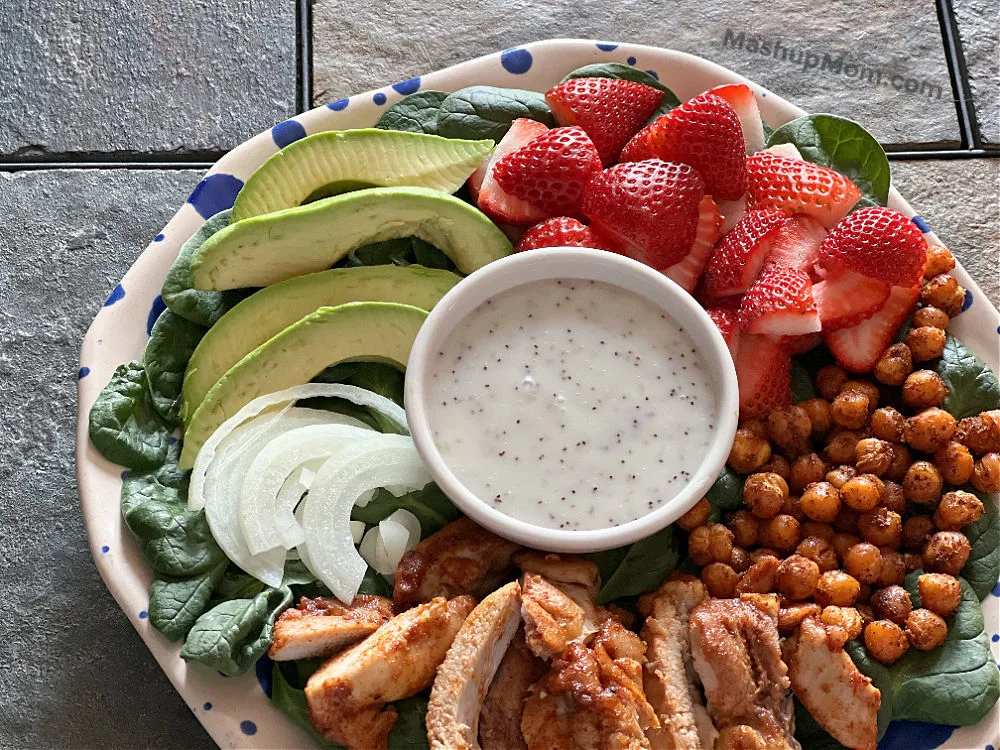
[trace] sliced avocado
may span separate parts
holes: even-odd
[[[350,252],[366,244],[413,235],[436,246],[452,259],[459,271],[467,274],[512,252],[511,243],[498,226],[476,208],[458,198],[436,190],[416,187],[367,188],[328,198],[306,205],[248,219],[229,225],[203,243],[191,261],[193,283],[197,289],[216,290],[264,286],[300,275],[327,269]]]
[[[334,183],[356,183],[380,186],[423,186],[450,193],[455,192],[493,149],[494,141],[449,139],[427,134],[371,129],[319,132],[294,142],[273,155],[252,174],[238,194],[233,210],[232,222],[301,205],[311,196],[322,195],[327,187]]]
[[[378,302],[353,302],[333,307],[323,307],[295,322],[245,356],[215,383],[195,412],[185,432],[180,462],[181,468],[191,468],[202,445],[226,419],[257,397],[306,383],[326,368],[344,361],[372,361],[392,364],[402,370],[407,362],[414,338],[427,315],[426,311],[410,305]]]
[[[231,309],[203,337],[191,357],[184,377],[181,415],[185,424],[211,388],[227,371],[247,354],[287,327],[321,307],[333,307],[350,302],[364,301],[401,303],[429,310],[462,278],[453,273],[415,265],[405,266],[382,265],[362,267],[341,268],[295,277],[260,290]]]

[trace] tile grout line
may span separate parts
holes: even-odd
[[[296,8],[296,113],[301,114],[312,108],[313,89],[312,50],[312,0],[294,0]]]
[[[957,25],[951,0],[935,0],[947,67],[949,75],[963,147],[969,149],[983,148],[975,115],[970,106],[971,94],[963,52],[957,30]]]

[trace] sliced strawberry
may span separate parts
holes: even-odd
[[[712,296],[725,296],[741,294],[750,287],[769,254],[773,237],[784,221],[784,216],[777,209],[748,211],[732,230],[726,234],[716,246],[710,258],[706,272],[706,292]]]
[[[883,308],[873,316],[851,327],[824,333],[824,340],[838,362],[851,372],[862,373],[871,371],[885,350],[892,342],[900,327],[912,312],[919,297],[919,289],[895,286]]]
[[[529,119],[519,118],[514,121],[508,131],[497,145],[485,169],[482,164],[469,179],[470,190],[475,194],[478,208],[498,222],[519,225],[532,224],[546,217],[541,210],[522,200],[505,192],[497,183],[493,176],[493,167],[508,154],[514,152],[549,130],[545,125]],[[480,188],[476,191],[474,183],[481,176]]]
[[[764,151],[755,154],[746,160],[748,202],[751,208],[777,208],[790,215],[802,213],[812,216],[828,228],[833,227],[861,199],[861,192],[853,182],[831,169],[807,162]]]
[[[630,139],[622,150],[618,160],[620,162],[639,161],[656,158],[650,147],[650,142],[649,138],[654,122],[644,127]]]
[[[765,418],[775,407],[791,404],[790,378],[791,362],[789,355],[782,345],[770,337],[743,333],[739,341],[739,357],[735,360],[739,386],[740,408],[740,419]]]
[[[926,261],[927,244],[919,229],[905,216],[897,211],[882,207],[870,207],[854,211],[837,224],[821,244],[819,258],[820,265],[829,271],[850,270],[882,281],[891,286],[913,287],[921,282]]]
[[[763,334],[777,336],[790,336],[819,332],[821,328],[820,320],[812,294],[812,282],[805,272],[780,266],[769,262],[743,297],[739,311],[739,324],[741,329],[752,334]]]
[[[699,218],[695,238],[687,255],[679,262],[665,269],[664,274],[690,293],[694,290],[720,233],[721,218],[718,210],[711,196],[704,196],[699,204]]]
[[[613,242],[593,229],[570,217],[556,217],[542,222],[526,230],[516,247],[517,252],[534,249],[554,247],[583,247],[607,250],[617,252],[617,248]]]
[[[700,175],[688,165],[652,160],[618,164],[596,175],[585,188],[580,210],[595,228],[622,244],[624,253],[659,270],[680,262],[692,247],[699,221],[699,206],[704,194],[704,183]]]
[[[715,323],[728,347],[735,362],[736,361],[738,350],[738,344],[740,337],[737,321],[737,310],[731,308],[719,307],[713,307],[706,310],[709,316]]]
[[[720,200],[736,200],[744,194],[746,187],[746,154],[739,118],[731,106],[723,99],[712,94],[702,94],[678,106],[652,123],[648,137],[649,147],[655,156],[663,160],[689,164],[701,174],[705,181],[707,193]]]
[[[765,145],[765,136],[762,119],[756,99],[750,87],[745,84],[729,84],[710,89],[706,94],[713,94],[725,100],[731,106],[738,116],[743,135],[746,152],[748,156],[763,149]]]
[[[787,218],[778,230],[773,239],[768,260],[786,267],[804,271],[812,276],[819,253],[820,244],[827,235],[826,229],[815,218],[802,214]]]
[[[723,218],[723,223],[721,229],[721,234],[725,235],[742,219],[746,212],[747,208],[746,196],[745,195],[734,201],[718,201],[719,210]]]
[[[616,161],[622,149],[650,118],[662,102],[664,92],[643,84],[625,80],[602,78],[575,78],[560,84],[546,92],[545,97],[557,122],[561,125],[578,125],[586,131],[596,146],[604,165],[610,165]]]
[[[872,316],[882,309],[890,295],[890,287],[877,279],[872,279],[857,273],[848,271],[832,275],[814,285],[813,295],[824,331],[831,331],[852,326]]]
[[[783,336],[779,341],[786,350],[790,356],[797,356],[806,353],[822,343],[823,339],[821,332],[814,332],[805,334],[790,336]]]

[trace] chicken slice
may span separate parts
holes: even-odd
[[[514,577],[507,575],[513,554],[522,548],[517,544],[503,539],[477,525],[469,518],[463,517],[422,541],[404,555],[397,567],[393,599],[398,609],[405,609],[438,596],[451,597],[463,594],[469,594],[480,597],[498,588],[502,583]]]
[[[472,596],[460,596],[453,599],[436,598],[392,618],[366,639],[330,658],[307,681],[305,692],[311,722],[316,731],[329,741],[357,750],[385,750],[389,733],[397,719],[397,712],[384,704],[411,696],[431,685],[436,673],[461,625],[476,605]]]
[[[689,627],[693,664],[703,686],[709,711],[721,735],[715,747],[755,747],[755,734],[766,748],[799,750],[800,746],[793,736],[793,706],[786,666],[782,660],[777,629],[777,606],[770,607],[770,600],[762,600],[763,609],[752,601],[730,600],[708,600],[696,606],[691,613]],[[749,729],[734,729],[743,726]]]
[[[515,634],[494,676],[480,713],[479,722],[479,742],[482,750],[528,750],[520,726],[520,718],[524,709],[524,702],[532,685],[542,678],[546,671],[545,663],[534,655],[525,642],[525,632],[522,625]]]
[[[797,634],[787,640],[787,648],[789,673],[792,689],[813,717],[832,737],[845,746],[859,750],[875,750],[877,743],[877,717],[881,702],[881,694],[868,677],[862,674],[845,651],[828,642],[826,628],[815,618],[807,618],[802,622]]]
[[[337,599],[328,597],[302,598],[297,607],[285,610],[274,624],[272,641],[267,655],[274,661],[285,661],[330,655],[369,635],[393,616],[392,601],[381,596],[359,595],[349,605],[345,605]]]
[[[520,623],[521,592],[519,584],[515,581],[490,594],[475,608],[462,625],[437,673],[431,692],[426,719],[429,744],[432,750],[480,750],[478,739],[478,723],[482,705],[498,667]]]
[[[536,573],[558,584],[571,584],[583,587],[590,593],[591,598],[596,598],[600,585],[600,576],[598,567],[594,563],[583,558],[571,555],[561,555],[530,550],[524,550],[513,556],[513,563],[525,573]]]
[[[559,655],[569,643],[578,639],[583,635],[585,609],[543,577],[532,572],[523,575],[523,592],[521,612],[525,625],[525,636],[528,647],[537,656],[547,660]]]

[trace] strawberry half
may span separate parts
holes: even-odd
[[[766,417],[773,409],[791,403],[791,359],[785,348],[771,337],[744,333],[739,338],[739,356],[735,363],[738,377],[741,419],[760,418]]]
[[[719,307],[713,307],[705,310],[718,328],[729,349],[735,363],[738,351],[738,342],[740,337],[737,322],[737,310],[731,308]]]
[[[544,212],[523,200],[508,194],[501,188],[494,178],[493,171],[494,166],[507,155],[525,146],[535,139],[548,131],[547,125],[528,119],[520,118],[514,121],[508,131],[497,145],[490,160],[485,166],[481,165],[469,179],[470,190],[476,198],[478,208],[497,222],[518,225],[531,224],[545,218]],[[475,188],[475,182],[481,178],[479,189]]]
[[[517,252],[528,250],[553,247],[585,247],[618,252],[617,248],[610,239],[601,235],[595,230],[570,217],[558,217],[549,219],[530,228],[524,233],[516,247]]]
[[[774,233],[782,226],[785,218],[777,209],[748,211],[732,230],[725,235],[715,248],[710,258],[706,272],[706,292],[711,296],[717,297],[741,294],[750,287],[769,254]]]
[[[805,272],[776,265],[769,262],[743,297],[739,310],[739,327],[748,333],[778,336],[794,336],[821,331],[820,320],[812,294],[812,282]]]
[[[576,213],[584,187],[593,175],[601,171],[601,161],[596,148],[582,128],[572,126],[551,129],[532,139],[529,143],[499,159],[493,167],[492,176],[506,193],[529,203],[539,209],[548,217]]]
[[[781,337],[779,341],[788,353],[792,357],[806,353],[822,343],[823,339],[821,332],[815,332],[806,334],[786,336]]]
[[[699,206],[704,194],[704,183],[700,175],[689,166],[652,159],[613,166],[596,175],[585,188],[580,210],[600,232],[621,243],[624,253],[659,270],[665,269],[683,260],[692,247],[700,217]]]
[[[756,99],[750,87],[745,84],[728,84],[711,89],[704,93],[715,95],[725,100],[731,106],[738,116],[742,131],[747,156],[765,148],[765,136],[762,120]]]
[[[824,334],[824,340],[838,362],[848,370],[857,373],[871,372],[881,356],[894,339],[899,328],[912,312],[919,297],[919,289],[896,286],[892,290],[887,302],[881,310],[871,317],[856,325]]]
[[[638,82],[605,78],[575,78],[560,84],[546,92],[545,98],[557,122],[563,126],[578,125],[586,131],[596,146],[604,165],[610,165],[616,161],[622,149],[650,118],[662,102],[664,92]]]
[[[746,196],[745,195],[734,201],[718,201],[718,206],[723,219],[723,223],[721,229],[721,233],[725,235],[742,219],[746,212],[747,208]]]
[[[748,203],[752,208],[777,208],[790,215],[803,213],[814,217],[827,228],[833,227],[861,199],[861,192],[851,180],[830,169],[809,162],[778,155],[772,152],[762,151],[746,159]]]
[[[622,150],[618,160],[620,162],[641,161],[657,157],[650,148],[650,134],[656,121],[654,121],[640,130],[630,139]]]
[[[830,276],[814,285],[813,295],[824,331],[831,331],[852,326],[872,316],[884,307],[890,295],[890,287],[882,282],[850,271]]]
[[[699,204],[699,218],[695,238],[689,251],[683,260],[665,269],[664,274],[690,293],[694,290],[715,244],[719,237],[722,220],[718,210],[712,198],[706,195]]]
[[[836,225],[820,246],[819,263],[830,272],[853,271],[893,286],[913,287],[921,282],[926,261],[927,244],[920,231],[907,217],[897,211],[882,207],[871,207],[857,210],[846,217]]]
[[[819,255],[820,244],[827,235],[826,229],[815,219],[806,215],[800,214],[786,219],[774,236],[768,260],[786,267],[804,271],[812,277],[815,272],[815,265]]]
[[[701,174],[705,181],[707,193],[720,200],[736,200],[744,194],[746,186],[746,158],[744,141],[739,119],[732,107],[722,98],[709,93],[697,96],[675,108],[652,123],[648,137],[649,147],[654,155],[663,160],[689,164]]]

